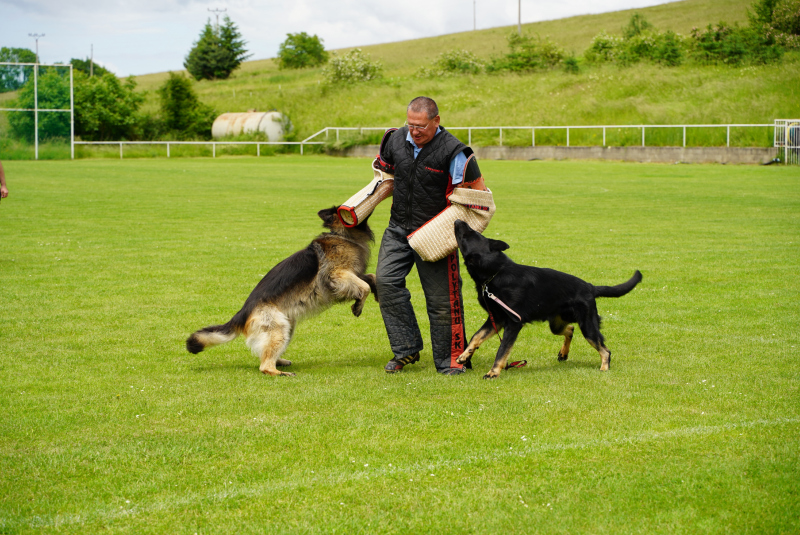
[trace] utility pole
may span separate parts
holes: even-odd
[[[521,0],[518,0],[518,34],[521,35]]]
[[[216,16],[216,33],[219,34],[219,14],[227,11],[227,9],[213,9],[208,8],[208,11],[214,13]]]
[[[36,43],[36,63],[40,63],[39,59],[38,48],[38,39],[45,36],[45,34],[31,33],[29,33],[29,36],[34,38]]]

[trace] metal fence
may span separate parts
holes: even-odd
[[[666,129],[680,129],[682,133],[682,146],[686,148],[687,140],[687,130],[703,128],[720,129],[725,129],[726,135],[726,146],[731,147],[731,128],[772,128],[778,125],[769,123],[765,124],[709,124],[675,125],[608,125],[556,126],[448,126],[447,129],[452,132],[467,130],[467,144],[472,145],[472,131],[497,131],[499,135],[499,145],[504,146],[504,132],[515,131],[530,131],[531,146],[536,146],[536,131],[561,131],[565,133],[567,147],[571,146],[570,141],[570,132],[592,130],[602,132],[602,145],[607,146],[607,134],[609,130],[634,129],[641,132],[641,146],[646,146],[646,134],[647,130]],[[332,131],[336,133],[336,141],[340,141],[340,131],[358,131],[362,136],[364,132],[375,131],[384,131],[388,128],[380,127],[327,127],[309,137],[306,141],[325,135],[327,140]]]
[[[783,156],[783,161],[787,164],[792,164],[796,165],[800,164],[800,119],[775,119],[774,146],[778,149],[779,157]]]

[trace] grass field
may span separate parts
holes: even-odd
[[[645,280],[627,297],[598,301],[608,345],[614,355],[611,372],[600,373],[598,354],[578,335],[567,363],[556,362],[560,341],[541,323],[524,329],[512,355],[530,363],[493,381],[482,380],[499,342],[491,339],[473,358],[476,370],[457,378],[436,375],[427,341],[421,362],[392,377],[381,369],[390,355],[377,304],[370,300],[359,319],[340,305],[301,325],[287,353],[297,378],[265,378],[241,340],[192,356],[183,347],[189,332],[232,317],[264,272],[322,231],[315,211],[342,202],[370,179],[368,160],[278,156],[262,158],[48,162],[4,161],[11,195],[0,204],[0,410],[0,533],[720,533],[797,533],[800,529],[800,289],[800,189],[797,169],[776,167],[660,165],[570,162],[481,162],[499,209],[486,234],[509,241],[515,261],[568,271],[597,284],[619,284],[640,268]],[[468,334],[483,322],[471,281],[464,280]],[[387,202],[371,218],[378,240],[388,218]],[[418,312],[424,311],[418,280],[408,279]]]

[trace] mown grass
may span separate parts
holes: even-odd
[[[368,160],[279,156],[264,158],[42,162],[4,162],[12,195],[1,203],[0,306],[0,531],[7,533],[196,533],[523,533],[793,533],[800,527],[800,424],[798,344],[799,191],[796,170],[790,168],[550,162],[481,162],[499,208],[487,234],[506,240],[515,261],[565,270],[601,285],[622,282],[638,267],[645,281],[628,297],[599,301],[607,342],[614,355],[611,372],[601,374],[597,354],[578,336],[566,364],[555,360],[560,343],[542,324],[525,328],[513,354],[530,362],[495,381],[481,380],[498,345],[494,338],[474,358],[476,370],[459,378],[436,375],[427,347],[420,362],[394,377],[382,372],[390,353],[377,305],[371,301],[357,320],[341,305],[301,324],[287,354],[297,378],[265,378],[241,340],[192,356],[182,347],[187,334],[200,327],[229,319],[265,271],[322,231],[315,211],[343,201],[370,179]],[[465,281],[465,313],[470,333],[483,321],[471,281]],[[386,203],[370,219],[379,238],[389,216]],[[408,280],[418,312],[425,310],[415,276]]]

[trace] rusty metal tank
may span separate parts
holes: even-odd
[[[216,139],[238,135],[244,133],[250,133],[263,132],[267,137],[269,141],[280,141],[289,127],[289,121],[279,112],[275,111],[265,112],[250,111],[238,113],[225,113],[216,118],[212,126],[212,137]]]

